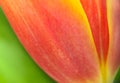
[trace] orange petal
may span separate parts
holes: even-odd
[[[88,18],[90,25],[90,26],[94,40],[96,47],[99,58],[101,69],[102,76],[103,80],[103,83],[106,83],[107,81],[107,71],[106,64],[108,55],[109,43],[109,29],[108,25],[107,12],[107,4],[106,0],[80,0]]]
[[[118,68],[119,66],[120,68],[120,43],[119,45],[120,41],[120,0],[109,0],[107,1],[108,3],[108,17],[109,21],[110,33],[110,44],[109,55],[108,64],[112,77],[113,75],[116,71]]]
[[[1,5],[10,23],[19,39],[27,51],[39,66],[48,74],[58,82],[65,83],[100,83],[101,79],[100,74],[99,62],[94,42],[88,21],[84,11],[79,0],[1,0]]]
[[[107,12],[107,5],[106,0],[80,0],[82,4],[83,8],[84,8],[88,18],[90,25],[93,37],[94,37],[94,39],[96,47],[99,57],[100,61],[104,60],[106,63],[108,53],[109,43],[109,31],[108,27]]]

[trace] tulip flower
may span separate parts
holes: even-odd
[[[0,4],[7,18],[18,38],[26,50],[30,55],[35,62],[51,77],[59,83],[112,83],[115,75],[119,68],[120,64],[120,44],[119,46],[120,38],[120,22],[119,24],[120,18],[120,0],[0,0]]]
[[[0,83],[57,83],[52,79],[36,64],[25,50],[17,38],[10,25],[8,22],[7,17],[6,19],[5,15],[2,10],[0,6]]]

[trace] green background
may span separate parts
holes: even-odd
[[[52,79],[34,63],[34,62],[25,50],[20,43],[17,38],[10,26],[1,8],[0,9],[0,83],[57,83]],[[120,70],[119,68],[118,73],[117,72],[114,80],[113,83],[120,83]]]
[[[1,9],[0,10],[0,83],[55,83],[55,81],[53,80],[38,67],[27,53],[22,46],[18,40],[16,36],[12,30],[8,22]]]

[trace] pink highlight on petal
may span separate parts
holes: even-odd
[[[1,4],[4,11],[11,25],[19,39],[27,51],[35,61],[44,71],[58,82],[61,83],[85,83],[94,82],[99,83],[101,80],[99,64],[99,62],[92,35],[87,18],[79,2],[80,1],[75,1],[69,0],[71,1],[58,0],[60,1],[52,0],[50,1],[46,0],[42,1],[42,0],[35,1],[17,0],[2,0]],[[75,10],[77,9],[73,7],[81,8],[79,9],[81,10]]]

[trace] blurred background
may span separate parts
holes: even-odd
[[[34,63],[34,62],[25,50],[20,43],[17,38],[10,26],[1,8],[0,9],[0,83],[54,83],[56,82],[52,79]]]

